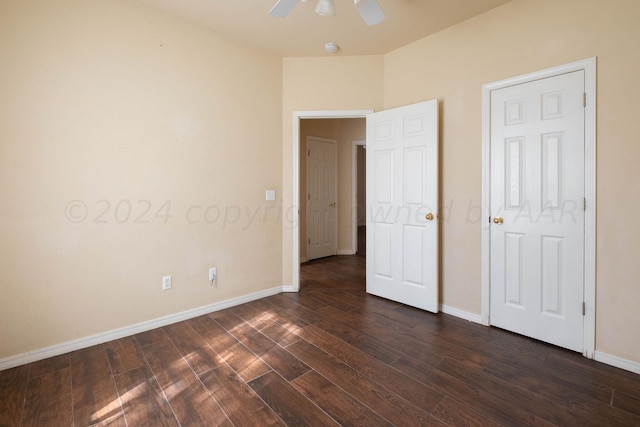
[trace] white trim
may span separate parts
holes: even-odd
[[[482,324],[490,325],[490,229],[488,221],[491,213],[490,198],[490,97],[491,91],[540,79],[582,70],[585,72],[585,91],[587,95],[587,104],[585,110],[585,195],[587,199],[587,207],[585,217],[585,244],[584,299],[586,306],[584,321],[583,355],[593,359],[595,351],[595,339],[596,251],[596,92],[596,57],[492,83],[483,85],[482,110],[482,216],[481,277],[481,312]]]
[[[300,133],[300,120],[305,119],[328,119],[366,118],[366,115],[373,112],[373,110],[322,110],[318,111],[293,111],[293,159],[292,206],[298,209],[298,215],[295,215],[291,225],[292,229],[293,246],[292,269],[292,284],[282,288],[288,290],[285,292],[298,292],[300,284],[300,241],[299,218],[299,187],[300,173],[299,169]]]
[[[283,287],[279,286],[261,291],[178,313],[143,322],[117,329],[51,346],[2,359],[0,359],[0,371],[78,350],[147,331],[206,314],[277,294],[283,292]]]
[[[629,371],[640,375],[640,362],[637,362],[626,359],[599,351],[595,351],[595,360],[609,365]]]
[[[366,146],[366,140],[354,140],[352,143],[352,204],[351,202],[352,210],[352,246],[353,254],[357,253],[358,245],[358,199],[357,194],[358,172],[357,162],[358,158],[357,151],[358,146]]]
[[[482,317],[479,315],[461,310],[456,308],[444,305],[440,305],[440,310],[442,313],[454,316],[468,321],[480,324],[482,323]]]
[[[337,251],[337,255],[355,255],[356,253],[357,252],[351,249],[342,249]]]

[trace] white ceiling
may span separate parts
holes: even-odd
[[[326,55],[323,49],[325,42],[337,42],[341,48],[337,55],[353,55],[384,54],[508,2],[510,0],[377,0],[388,17],[378,26],[368,27],[354,8],[352,0],[335,0],[338,15],[334,17],[322,17],[313,12],[317,0],[309,0],[305,3],[300,2],[285,19],[269,17],[268,12],[277,0],[135,0],[145,4],[205,25],[225,37],[283,56],[317,56]]]

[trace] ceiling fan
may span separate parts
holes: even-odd
[[[352,0],[365,23],[370,26],[376,25],[383,21],[386,16],[384,12],[377,2],[377,0]],[[287,16],[299,2],[305,2],[308,0],[278,0],[268,13],[273,17],[282,18]],[[335,16],[336,12],[334,0],[319,0],[314,10],[317,14],[325,16]]]

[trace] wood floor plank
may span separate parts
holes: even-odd
[[[336,292],[326,291],[321,289],[316,291],[311,290],[305,294],[311,299],[317,301],[321,304],[346,312],[355,310],[359,307],[348,302],[347,302],[345,298],[341,298],[341,296],[336,294]]]
[[[478,328],[476,324],[444,314],[431,315],[412,307],[404,306],[388,307],[378,304],[368,304],[359,311],[367,316],[371,314],[388,319],[392,323],[409,329],[416,339],[430,345],[449,349],[449,357],[454,358],[459,354],[461,359],[467,360],[472,359],[482,366],[486,365],[489,360],[508,360],[516,358],[521,362],[529,362],[533,365],[539,364],[546,356],[548,346],[495,328]],[[370,299],[370,301],[377,301],[380,299]]]
[[[325,316],[315,312],[311,312],[313,319],[312,323],[344,341],[349,343],[360,350],[373,356],[387,363],[390,363],[400,357],[402,353],[386,345],[383,341],[369,335],[366,335],[350,326],[359,327],[355,325],[348,326],[341,323],[332,321]],[[278,307],[290,316],[296,317],[302,316],[306,319],[310,318],[310,311],[303,309],[294,302],[287,299],[272,299],[272,304],[278,304]],[[439,358],[434,364],[440,360]]]
[[[100,376],[86,376],[81,378],[73,384],[73,400],[74,420],[77,425],[92,425],[102,423],[112,419],[122,417],[123,413],[113,379],[110,374],[106,377]]]
[[[297,425],[320,426],[339,426],[334,420],[303,395],[294,388],[278,374],[274,372],[270,372],[250,382],[249,385],[287,425],[293,426]]]
[[[134,426],[147,426],[151,427],[160,426],[166,426],[171,427],[179,425],[169,403],[156,380],[150,368],[144,366],[115,376],[115,380],[124,412],[124,415],[129,425]]]
[[[500,424],[474,411],[466,405],[460,403],[448,397],[447,397],[433,410],[432,415],[448,425],[475,427],[498,427]]]
[[[92,427],[128,427],[127,425],[127,421],[125,420],[124,415],[120,415],[120,416],[112,418],[107,419],[109,420],[102,421],[91,426]]]
[[[73,420],[71,388],[71,377],[70,368],[67,367],[62,369],[58,369],[46,374],[38,376],[28,381],[27,392],[25,402],[24,414],[22,425],[27,426],[72,426]]]
[[[630,377],[626,374],[618,373],[619,369],[608,366],[600,366],[600,363],[588,359],[583,361],[578,362],[575,357],[569,358],[563,350],[549,355],[544,365],[561,372],[568,376],[576,376],[592,384],[598,384],[606,386],[630,395],[640,395],[640,380]]]
[[[489,363],[490,358],[441,339],[432,344],[429,336],[418,336],[413,329],[389,320],[375,314],[369,316],[363,321],[360,313],[348,313],[329,307],[330,308],[322,312],[335,321],[347,325],[352,325],[357,322],[358,328],[361,332],[373,337],[378,337],[393,348],[408,355],[424,360],[432,360],[436,363],[436,358],[448,357],[458,360],[472,361],[480,366],[485,366]],[[438,355],[435,359],[432,355]],[[383,336],[381,331],[385,331]]]
[[[288,293],[282,295],[294,301],[298,304],[304,307],[314,311],[325,307],[328,305],[320,300],[311,297],[305,293],[304,294],[298,293]],[[301,287],[305,285],[307,289],[314,289],[313,285],[317,285],[321,282],[315,281],[312,283],[301,283]]]
[[[275,321],[269,313],[265,313],[258,310],[246,304],[243,304],[238,306],[234,307],[233,314],[234,314],[245,321],[250,325],[258,330],[262,330],[269,327],[275,323]]]
[[[322,376],[314,371],[312,371],[292,381],[292,385],[300,391],[328,414],[341,425],[346,426],[393,426],[390,422],[386,420],[351,395]]]
[[[264,403],[260,397],[228,366],[222,366],[199,376],[203,383],[219,403],[223,410],[235,426],[239,427],[244,426],[262,426],[285,425],[272,409]]]
[[[212,318],[207,316],[201,316],[190,320],[188,322],[220,357],[234,369],[245,381],[249,381],[267,372],[272,369],[229,333]]]
[[[330,334],[314,325],[308,325],[301,332],[301,336],[307,341],[340,360],[354,369],[396,393],[414,405],[428,412],[432,411],[442,400],[445,396],[440,392],[436,391],[425,385],[416,381],[385,363],[336,338]]]
[[[585,377],[577,377],[560,373],[546,369],[542,363],[535,366],[527,365],[526,369],[518,362],[518,358],[508,362],[500,360],[494,360],[490,362],[485,371],[496,377],[506,381],[521,384],[529,390],[548,395],[557,395],[562,396],[568,393],[572,394],[577,393],[604,403],[609,404],[614,390],[610,386],[605,386],[600,383],[594,383],[585,381]]]
[[[111,378],[111,368],[105,344],[98,345],[75,351],[70,354],[70,363],[72,379],[75,381],[80,381],[87,377]]]
[[[126,372],[130,370],[138,368],[144,364],[144,360],[138,344],[136,340],[133,336],[130,336],[109,342],[105,344],[107,353],[113,374],[115,375]]]
[[[416,407],[389,390],[341,362],[332,356],[305,341],[301,341],[288,347],[291,352],[320,374],[367,405],[391,423],[402,425],[435,425],[440,424],[425,411]]]
[[[275,322],[263,329],[262,328],[261,332],[278,344],[285,347],[298,341],[301,339],[298,333],[302,328],[295,326],[285,326]]]
[[[73,352],[70,356],[74,419],[75,425],[107,425],[122,417],[123,413],[112,374],[106,345],[98,345]]]
[[[610,422],[620,425],[640,425],[640,418],[631,414],[589,398],[582,398],[578,395],[567,392],[551,394],[551,388],[545,388],[545,394],[538,394],[535,390],[540,387],[535,384],[535,379],[524,382],[504,381],[477,367],[449,359],[444,359],[436,368],[469,384],[514,404],[525,401],[547,420],[558,425],[585,425],[600,426]],[[525,388],[533,386],[534,390]]]
[[[206,425],[231,425],[231,423],[207,390],[203,386],[190,367],[170,341],[145,347],[142,350],[146,359],[158,382],[169,402],[177,419],[182,426],[189,425],[193,426]]]
[[[286,319],[290,319],[292,313],[296,318],[303,319],[306,323],[325,320],[326,316],[318,312],[318,310],[313,310],[296,303],[282,294],[277,294],[263,299],[264,302],[267,302],[281,308]]]
[[[413,378],[436,389],[449,396],[463,403],[483,415],[502,424],[517,426],[552,426],[555,425],[538,417],[533,413],[521,408],[520,405],[514,405],[493,395],[468,384],[464,381],[453,377],[441,371],[435,369],[427,363],[405,356],[395,361],[392,365]],[[526,409],[531,409],[528,405]]]
[[[134,336],[138,344],[141,348],[158,343],[163,342],[167,340],[167,336],[162,328],[159,328],[141,333]]]
[[[34,378],[54,372],[58,370],[66,369],[70,367],[70,354],[68,353],[62,355],[49,358],[35,362],[30,365],[30,378]]]
[[[186,321],[163,327],[163,329],[170,340],[182,355],[197,375],[219,366],[225,362]]]
[[[612,394],[612,405],[623,410],[627,411],[636,415],[640,415],[640,395],[633,395],[624,393],[620,391],[615,390]]]
[[[115,417],[102,421],[91,426],[89,427],[128,427],[124,415],[120,415],[120,416]]]
[[[0,371],[0,426],[14,426],[19,425],[21,421],[29,376],[30,365],[25,365],[3,371]]]
[[[282,376],[289,381],[309,371],[309,367],[297,358],[263,334],[252,327],[241,319],[234,315],[229,315],[216,318],[216,321],[220,324],[239,341],[260,358],[268,365]]]

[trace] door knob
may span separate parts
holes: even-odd
[[[495,217],[493,220],[494,223],[497,224],[502,224],[503,222],[503,218],[499,217]]]
[[[336,203],[334,202],[330,204],[330,207],[336,207]]]
[[[429,213],[425,215],[425,219],[429,221],[432,221],[434,219],[434,215],[431,213]]]

